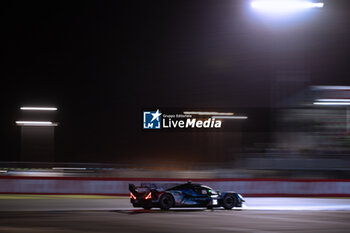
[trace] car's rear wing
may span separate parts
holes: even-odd
[[[181,185],[178,183],[141,183],[141,187],[147,187],[154,190],[160,191],[164,191],[175,186]]]
[[[179,183],[141,183],[140,187],[133,184],[129,184],[129,188],[130,192],[134,193],[137,192],[137,189],[142,188],[146,188],[152,190],[160,191],[164,191],[175,186],[179,185]]]
[[[150,188],[146,186],[137,186],[133,184],[129,184],[129,190],[132,194],[137,195],[139,195],[147,193],[151,191],[151,188]]]

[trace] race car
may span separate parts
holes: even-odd
[[[130,196],[130,201],[134,207],[142,207],[145,209],[150,209],[154,207],[157,207],[163,210],[168,210],[174,207],[205,207],[209,209],[216,207],[222,207],[226,209],[231,209],[234,207],[242,207],[243,202],[245,202],[244,198],[239,194],[235,192],[218,192],[205,185],[188,182],[183,184],[141,184],[141,186],[136,186],[133,184],[129,184]]]

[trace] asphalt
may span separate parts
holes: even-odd
[[[221,209],[209,210],[199,208],[193,209],[175,209],[168,211],[162,211],[158,209],[146,210],[132,208],[127,198],[106,198],[102,197],[90,198],[44,197],[40,199],[32,197],[5,198],[0,196],[0,232],[19,232],[23,233],[46,232],[70,232],[74,233],[89,232],[126,232],[130,233],[137,232],[199,232],[203,233],[210,232],[341,232],[349,232],[350,226],[350,199],[334,198],[247,198],[247,203],[245,207],[229,211]]]

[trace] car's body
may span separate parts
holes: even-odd
[[[218,192],[205,185],[188,182],[183,184],[167,184],[162,186],[153,184],[143,184],[140,186],[136,186],[132,184],[129,184],[130,196],[130,201],[134,207],[142,207],[146,209],[150,209],[153,207],[158,207],[164,210],[174,207],[205,207],[209,208],[218,207],[223,207],[226,209],[231,209],[234,207],[241,207],[243,202],[245,201],[241,195],[235,192]]]

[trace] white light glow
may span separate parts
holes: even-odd
[[[234,113],[230,113],[218,112],[205,112],[194,111],[190,112],[183,112],[184,114],[189,115],[213,115],[226,116],[230,116],[234,115]]]
[[[40,111],[55,111],[58,109],[55,107],[22,107],[19,109],[23,110],[27,110]]]
[[[350,90],[350,86],[313,86],[312,89],[315,90]]]
[[[350,99],[317,99],[317,101],[324,102],[350,102]]]
[[[350,102],[315,102],[312,104],[317,105],[339,105],[337,106],[342,105],[350,105]]]
[[[304,0],[256,0],[251,2],[251,7],[256,10],[258,11],[270,13],[286,13],[300,11],[313,8],[323,8],[324,4],[323,2],[315,2]]]
[[[18,125],[25,126],[56,126],[57,124],[52,123],[54,122],[46,121],[16,121],[17,126]]]
[[[213,119],[232,119],[245,120],[249,118],[246,116],[212,116]]]

